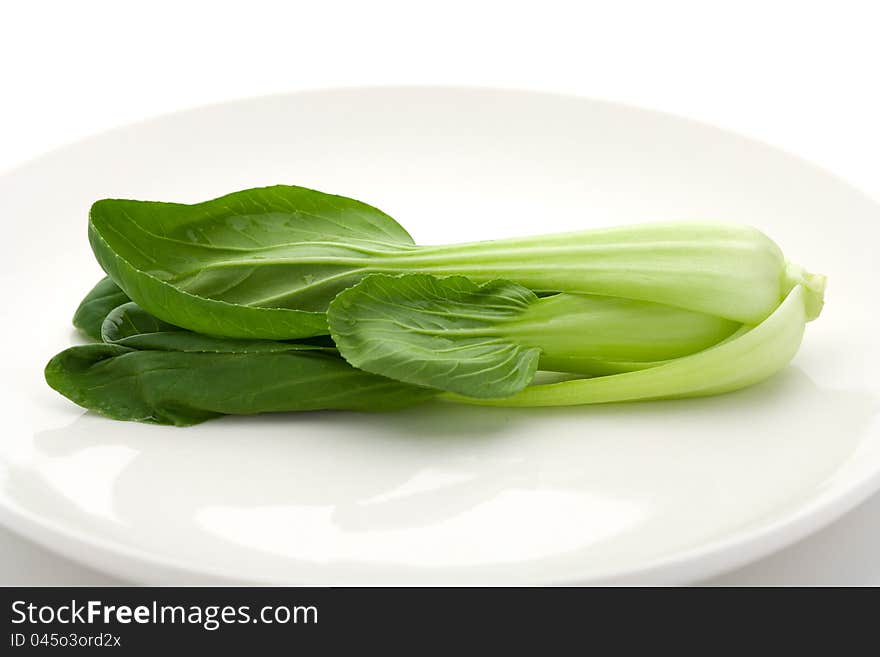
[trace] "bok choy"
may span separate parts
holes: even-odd
[[[798,350],[807,322],[820,316],[826,280],[787,260],[772,239],[748,226],[706,222],[658,223],[440,246],[417,246],[406,230],[384,212],[359,201],[291,185],[246,190],[194,205],[104,198],[94,204],[89,215],[89,239],[95,256],[107,275],[82,299],[73,324],[96,343],[65,349],[47,364],[47,383],[76,403],[114,418],[186,425],[221,415],[316,409],[393,410],[440,396],[447,401],[500,406],[557,406],[720,394],[759,382],[785,366]],[[569,381],[535,384],[538,370],[565,373]]]

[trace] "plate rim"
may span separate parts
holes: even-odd
[[[866,500],[880,489],[880,470],[868,473],[835,495],[824,494],[765,525],[734,533],[727,537],[647,563],[637,568],[613,570],[603,574],[573,573],[568,577],[543,580],[530,578],[511,584],[528,586],[663,585],[692,584],[730,571],[770,555],[803,539],[827,526]],[[239,578],[221,568],[211,568],[182,559],[164,556],[103,537],[96,537],[54,521],[47,520],[0,495],[0,525],[58,555],[99,571],[141,584],[167,581],[170,573],[187,576],[199,582],[206,580],[215,584],[234,584],[321,586],[340,585],[332,582],[311,584],[265,578]],[[72,555],[53,545],[52,539],[58,537],[77,548],[77,554]],[[132,575],[133,570],[145,566],[152,570],[152,576],[144,578]],[[103,554],[122,559],[121,565],[108,564],[98,558]],[[405,582],[391,581],[383,586],[402,586]]]

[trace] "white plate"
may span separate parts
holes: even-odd
[[[684,582],[732,568],[796,540],[850,508],[880,485],[880,354],[876,346],[876,269],[871,260],[880,239],[880,207],[824,171],[762,144],[680,118],[584,99],[510,91],[399,88],[326,91],[261,98],[189,111],[118,129],[53,152],[0,178],[0,209],[4,218],[2,436],[2,522],[40,543],[92,566],[140,582],[258,582],[318,584]],[[829,276],[828,302],[822,318],[809,326],[800,354],[782,374],[753,389],[717,398],[538,411],[429,406],[389,415],[315,413],[220,419],[188,430],[117,422],[83,412],[49,389],[41,379],[44,362],[76,338],[68,320],[79,299],[100,274],[86,242],[86,209],[101,196],[196,202],[246,187],[288,182],[352,196],[379,206],[403,223],[420,243],[490,238],[664,219],[708,218],[752,223],[774,237],[792,259]]]

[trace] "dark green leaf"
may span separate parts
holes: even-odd
[[[205,334],[244,338],[290,339],[324,334],[327,330],[324,312],[334,295],[363,276],[363,267],[376,256],[413,246],[412,239],[400,225],[376,208],[351,199],[293,186],[277,186],[243,191],[195,205],[107,199],[94,203],[90,213],[89,237],[95,254],[102,266],[127,294],[148,312],[172,324]]]
[[[94,286],[81,302],[74,315],[73,320],[73,325],[87,336],[96,340],[101,340],[101,326],[108,313],[116,307],[130,301],[128,297],[109,277],[105,277]]]
[[[132,349],[116,344],[94,344],[69,348],[55,356],[46,366],[45,377],[50,386],[79,405],[119,420],[131,420],[187,426],[224,414],[251,414],[267,412],[333,409],[363,411],[384,411],[398,409],[424,401],[435,395],[433,391],[404,384],[354,369],[339,357],[319,352],[292,352],[248,354],[192,353]]]
[[[107,316],[102,327],[101,336],[104,342],[144,350],[154,350],[221,353],[265,353],[291,351],[305,351],[314,350],[335,352],[335,348],[314,344],[261,340],[248,340],[232,338],[219,338],[195,333],[169,324],[152,316],[132,301],[112,310]]]

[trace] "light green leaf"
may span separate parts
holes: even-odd
[[[610,296],[657,303],[725,318],[736,323],[757,324],[772,312],[798,279],[790,280],[783,255],[778,246],[764,234],[750,226],[711,222],[670,222],[621,226],[570,233],[539,235],[473,243],[423,247],[396,255],[392,259],[396,271],[424,272],[439,275],[464,275],[478,283],[500,279],[509,280],[541,293],[563,292],[576,294]]]
[[[509,407],[561,406],[714,395],[737,390],[767,379],[787,365],[799,348],[814,294],[798,283],[774,312],[760,324],[751,328],[745,327],[731,338],[714,347],[646,370],[572,381],[533,386],[504,399],[478,400],[458,395],[446,395],[447,399],[460,402]]]
[[[524,287],[503,280],[478,285],[463,277],[438,278],[425,274],[397,276],[372,275],[342,293],[332,302],[327,315],[332,335],[342,355],[358,368],[409,382],[476,397],[504,397],[529,384],[536,367],[591,375],[643,369],[710,347],[734,333],[740,325],[725,319],[644,301],[597,296],[562,294],[540,298]]]

